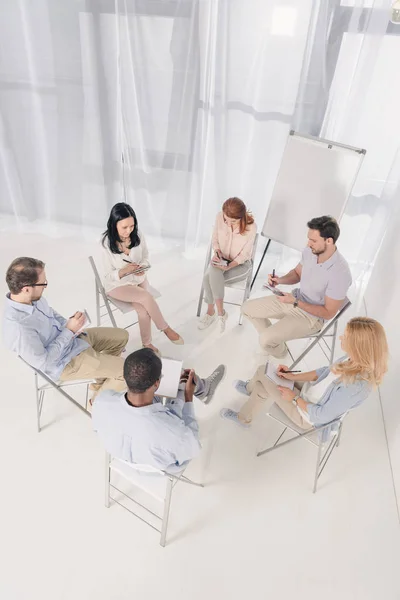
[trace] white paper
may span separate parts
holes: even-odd
[[[81,311],[85,316],[85,320],[83,325],[75,334],[75,336],[77,336],[81,334],[83,330],[87,328],[87,326],[91,324],[91,320],[86,309],[84,309]]]
[[[214,260],[213,259],[212,264],[222,266],[226,266],[228,265],[228,261],[224,259],[220,259],[218,260]]]
[[[278,296],[282,296],[285,294],[278,289],[273,287],[266,283],[267,284],[263,284],[263,287],[267,289],[273,293],[274,294]]]
[[[293,390],[294,388],[294,382],[281,378],[277,374],[277,366],[270,362],[267,362],[265,372],[266,376],[277,385]]]
[[[176,398],[178,393],[178,388],[181,376],[182,368],[182,361],[175,360],[167,358],[162,358],[162,376],[160,385],[157,391],[157,395],[172,398]]]

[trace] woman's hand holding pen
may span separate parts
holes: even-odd
[[[277,370],[276,368],[276,373],[280,378],[292,381],[296,381],[297,379],[297,373],[299,373],[302,371],[290,371],[288,367],[285,365],[278,365]]]
[[[124,277],[128,275],[132,274],[139,271],[140,273],[141,265],[137,263],[131,263],[119,270],[119,274],[120,278]]]

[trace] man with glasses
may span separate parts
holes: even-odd
[[[52,309],[42,295],[48,284],[46,279],[45,264],[39,260],[27,257],[21,257],[14,260],[9,267],[6,274],[6,281],[10,291],[7,295],[3,323],[3,337],[6,346],[17,354],[33,367],[42,371],[55,381],[64,380],[95,379],[96,383],[92,384],[91,388],[96,393],[101,389],[124,390],[126,386],[123,376],[124,359],[120,356],[128,341],[129,335],[124,329],[114,328],[92,328],[82,331],[86,318],[84,313],[77,312],[67,320]]]

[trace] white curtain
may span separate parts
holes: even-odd
[[[0,31],[0,212],[16,217],[21,222],[38,219],[104,227],[109,210],[115,202],[125,199],[135,207],[142,228],[149,234],[184,240],[187,247],[207,240],[214,217],[223,200],[234,194],[243,198],[261,225],[264,220],[289,128],[368,149],[363,169],[343,220],[341,249],[351,262],[356,279],[364,284],[390,219],[398,173],[392,168],[400,141],[398,57],[400,53],[400,27],[389,24],[390,0],[284,0],[149,0],[0,0],[2,11]]]
[[[0,26],[1,61],[0,88],[1,141],[1,211],[23,218],[91,224],[103,227],[111,205],[124,198],[136,208],[142,228],[150,234],[186,239],[188,245],[208,238],[217,208],[230,194],[242,197],[261,223],[264,218],[287,133],[293,120],[309,29],[316,3],[311,0],[288,0],[283,7],[279,0],[95,0],[91,1],[51,0],[3,0],[3,16]]]

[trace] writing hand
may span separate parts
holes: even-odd
[[[185,402],[192,402],[195,389],[195,384],[194,380],[195,374],[194,370],[189,370],[189,372],[185,385],[184,395],[185,397]]]
[[[66,323],[65,327],[74,333],[77,333],[83,326],[85,321],[85,317],[84,313],[78,312],[77,313],[68,319],[67,323]]]
[[[268,284],[272,287],[274,287],[280,283],[280,278],[271,274],[269,274],[268,277]]]

